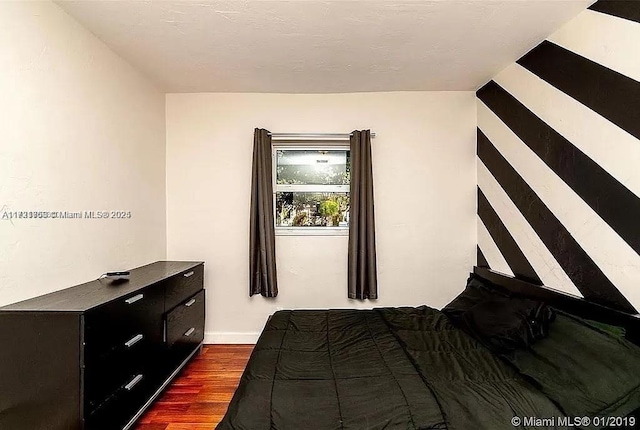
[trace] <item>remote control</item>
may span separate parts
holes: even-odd
[[[107,277],[124,276],[129,276],[131,272],[127,271],[119,271],[117,272],[108,272],[104,275]]]

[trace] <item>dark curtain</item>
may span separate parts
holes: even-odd
[[[351,172],[350,193],[349,247],[348,252],[348,297],[358,299],[377,299],[377,284],[374,207],[370,130],[353,131],[350,140]]]
[[[274,297],[278,295],[275,248],[272,169],[272,149],[270,133],[266,130],[256,128],[254,132],[254,139],[250,218],[250,290],[249,295],[260,294],[266,297]]]

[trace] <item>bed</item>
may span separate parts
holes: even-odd
[[[640,349],[624,337],[635,334],[637,318],[544,288],[476,269],[464,292],[442,311],[423,306],[412,308],[381,308],[369,310],[300,310],[276,312],[268,321],[257,343],[225,416],[217,430],[375,429],[444,429],[581,428],[601,428],[609,424],[631,428],[635,425],[634,411],[640,407]],[[483,308],[477,305],[494,299],[522,305],[525,296],[528,303],[553,303],[553,320],[544,338],[523,347],[496,348],[479,334],[460,323]],[[601,422],[599,417],[616,417],[619,421]],[[585,313],[599,321],[583,319]]]

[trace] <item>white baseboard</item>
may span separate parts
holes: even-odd
[[[260,332],[205,332],[204,339],[204,344],[255,344],[260,336]]]

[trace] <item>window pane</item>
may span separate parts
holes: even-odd
[[[276,226],[283,227],[336,227],[340,226],[347,227],[349,214],[349,193],[320,193],[298,192],[278,192],[276,195]]]
[[[283,149],[276,152],[276,184],[305,185],[348,185],[350,177],[350,151],[346,150],[291,150]]]

